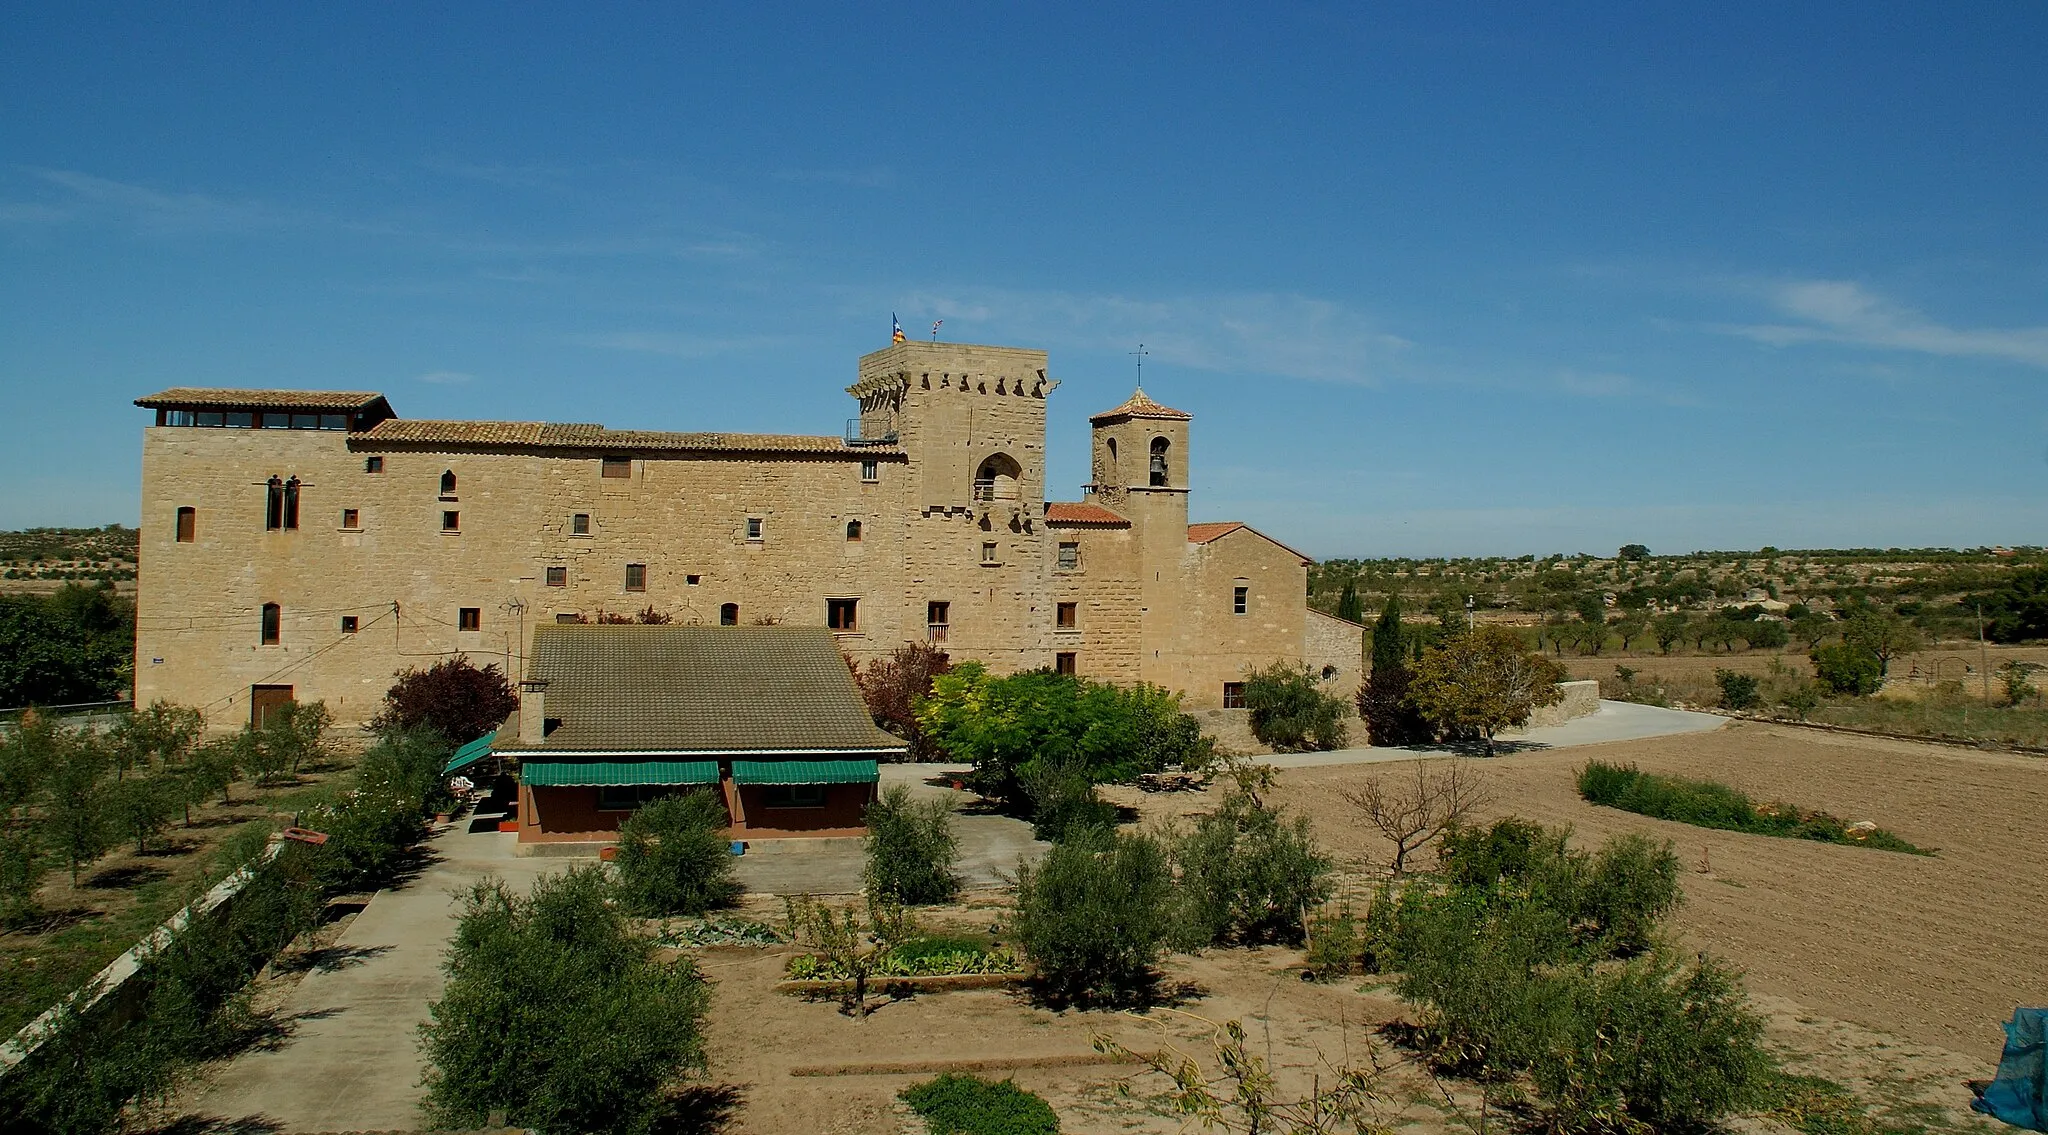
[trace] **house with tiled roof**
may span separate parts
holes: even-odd
[[[407,419],[377,392],[173,388],[136,400],[155,417],[144,433],[135,697],[197,706],[222,727],[288,701],[321,700],[343,724],[370,719],[396,672],[458,654],[533,679],[554,627],[642,617],[680,628],[810,627],[859,664],[920,641],[1003,672],[1045,667],[1115,682],[1151,682],[1180,692],[1190,709],[1231,705],[1247,671],[1277,661],[1311,664],[1345,696],[1357,685],[1362,627],[1313,619],[1306,603],[1307,557],[1242,522],[1190,520],[1190,416],[1139,391],[1090,419],[1091,473],[1077,500],[1050,499],[1045,470],[1047,403],[1059,385],[1042,350],[910,341],[861,357],[843,430],[807,434],[658,430],[561,421]],[[563,739],[586,734],[587,724],[565,724]]]

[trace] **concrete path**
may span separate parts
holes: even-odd
[[[1541,727],[1501,738],[1498,743],[1502,751],[1527,752],[1715,730],[1727,724],[1729,719],[1711,714],[1602,700],[1596,713],[1554,726]],[[1356,748],[1323,752],[1273,755],[1262,759],[1278,768],[1300,768],[1412,760],[1418,757],[1447,754],[1454,750],[1438,746],[1393,748]]]
[[[400,887],[378,893],[344,931],[325,964],[308,971],[279,1014],[290,1033],[276,1045],[243,1054],[186,1103],[188,1114],[251,1128],[287,1132],[415,1129],[424,1125],[417,1109],[424,1095],[419,1085],[424,1065],[417,1044],[417,1027],[427,1019],[427,1004],[440,996],[442,951],[454,932],[459,892],[488,873],[524,891],[539,874],[568,867],[560,861],[512,856],[510,833],[472,832],[464,821],[428,841],[434,859],[422,874]]]

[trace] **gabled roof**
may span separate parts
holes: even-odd
[[[518,744],[513,728],[500,729],[498,751],[571,755],[698,754],[828,757],[903,752],[906,743],[875,726],[832,635],[826,628],[790,626],[731,627],[549,624],[537,627],[527,676],[545,680],[545,717],[559,723],[538,747]]]
[[[335,412],[358,412],[383,402],[385,397],[375,391],[307,391],[272,389],[187,388],[178,386],[134,401],[136,406],[148,408],[221,408],[226,409],[259,408]]]
[[[1127,527],[1131,524],[1128,519],[1108,508],[1091,502],[1047,502],[1045,515],[1048,524],[1097,524]]]
[[[1237,531],[1242,530],[1279,547],[1300,559],[1303,565],[1313,565],[1313,559],[1241,522],[1207,522],[1189,525],[1187,532],[1189,542],[1195,544],[1208,544]]]
[[[530,422],[391,419],[353,437],[355,445],[502,446],[591,449],[611,452],[704,451],[886,455],[898,452],[894,446],[867,444],[853,447],[837,436],[612,430],[596,424]]]
[[[1138,388],[1131,397],[1122,404],[1110,410],[1091,416],[1090,420],[1093,425],[1111,421],[1134,418],[1188,421],[1192,419],[1191,414],[1159,404],[1145,394],[1142,388]]]

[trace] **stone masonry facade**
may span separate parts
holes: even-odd
[[[198,705],[217,726],[233,725],[280,698],[324,701],[342,723],[367,720],[398,671],[462,654],[520,677],[535,625],[657,610],[679,622],[831,625],[845,653],[862,662],[921,641],[1005,673],[1039,666],[1180,690],[1190,708],[1220,707],[1248,669],[1285,659],[1318,667],[1341,694],[1356,686],[1363,628],[1311,612],[1305,604],[1307,558],[1240,523],[1188,523],[1188,416],[1138,394],[1092,420],[1093,474],[1080,502],[1045,500],[1046,403],[1055,386],[1042,350],[903,342],[861,358],[852,394],[860,417],[842,436],[670,433],[574,424],[403,419],[376,393],[175,389],[137,401],[157,414],[145,435],[135,698]]]

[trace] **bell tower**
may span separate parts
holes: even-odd
[[[1092,479],[1086,490],[1088,496],[1117,511],[1129,511],[1134,522],[1156,516],[1170,527],[1170,513],[1178,513],[1180,530],[1184,530],[1187,512],[1189,414],[1157,403],[1139,389],[1122,405],[1092,417]]]

